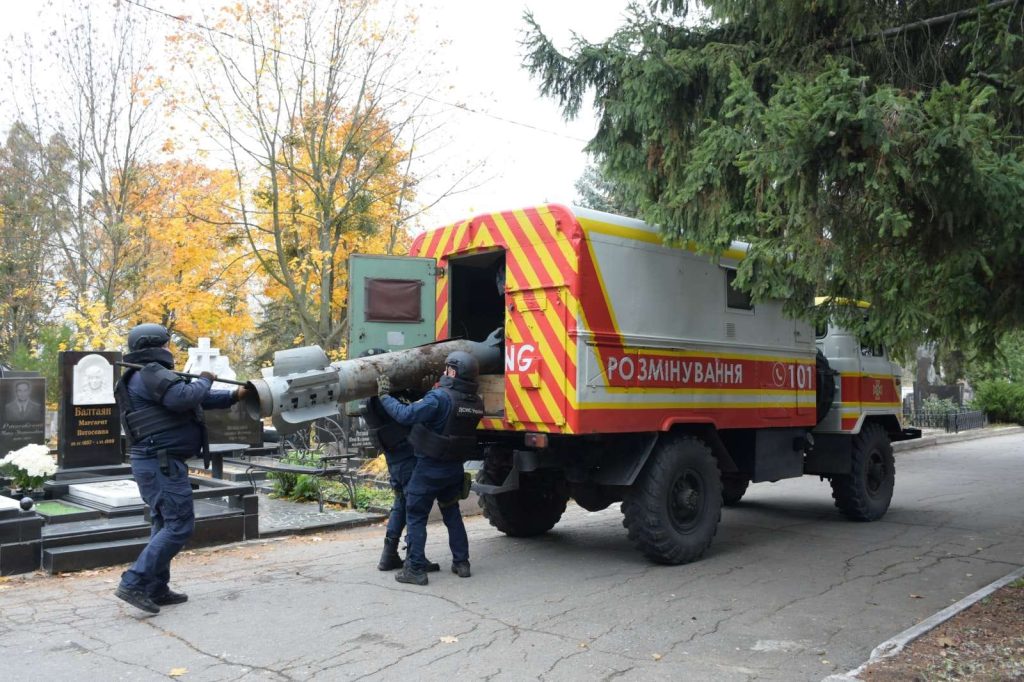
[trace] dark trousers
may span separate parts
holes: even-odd
[[[139,589],[151,596],[161,596],[167,592],[170,578],[170,562],[184,546],[193,533],[195,524],[192,489],[189,483],[187,465],[179,459],[169,457],[167,475],[160,471],[157,457],[131,457],[133,475],[139,487],[142,498],[150,508],[152,523],[150,540],[130,569],[122,574],[121,584],[128,589]]]
[[[411,456],[395,462],[388,462],[391,488],[394,492],[394,501],[391,508],[386,528],[386,537],[398,539],[406,527],[407,506],[405,492],[413,473],[416,462],[415,457]]]
[[[448,533],[450,550],[454,561],[467,561],[469,557],[468,538],[458,504],[463,489],[463,472],[461,463],[438,463],[417,456],[417,464],[406,489],[406,496],[408,552],[407,559],[411,567],[418,570],[424,570],[428,564],[425,557],[426,525],[433,502],[437,500]]]

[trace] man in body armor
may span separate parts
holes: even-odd
[[[128,442],[132,471],[143,499],[150,508],[152,523],[150,540],[130,569],[124,572],[116,592],[117,597],[147,612],[158,613],[161,606],[187,602],[187,595],[169,590],[170,562],[188,541],[194,530],[193,501],[186,460],[201,453],[209,453],[202,409],[226,409],[245,396],[245,389],[241,387],[233,391],[210,390],[215,376],[207,371],[192,382],[173,371],[173,358],[167,346],[170,340],[169,332],[161,325],[149,323],[135,326],[128,335],[129,352],[124,357],[126,362],[144,365],[141,370],[129,369],[122,376],[114,390]]]
[[[409,427],[399,424],[389,416],[382,406],[378,397],[374,396],[366,400],[362,412],[368,427],[370,440],[384,453],[387,465],[390,485],[394,495],[394,501],[389,513],[383,550],[377,568],[382,571],[388,571],[403,567],[404,562],[397,551],[402,534],[406,527],[407,515],[405,491],[408,486],[414,470],[416,462],[413,446],[408,441]],[[439,564],[427,561],[427,572],[435,572],[440,570]]]
[[[425,557],[426,525],[432,504],[437,500],[449,537],[449,544],[453,557],[452,572],[464,578],[470,577],[468,539],[458,503],[463,496],[464,480],[463,460],[475,452],[476,440],[475,429],[483,415],[483,405],[477,390],[478,363],[469,353],[457,351],[448,355],[444,374],[437,385],[420,400],[407,406],[390,395],[390,379],[383,375],[378,379],[380,402],[385,411],[399,424],[412,426],[408,438],[415,451],[416,463],[411,479],[405,489],[408,530],[408,554],[402,571],[395,575],[398,582],[420,585],[427,585],[427,561]]]

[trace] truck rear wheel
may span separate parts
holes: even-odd
[[[744,495],[748,488],[750,480],[747,476],[740,474],[722,474],[722,492],[723,504],[726,506],[734,506],[738,504]]]
[[[639,476],[627,494],[622,506],[624,516],[623,523],[633,544],[650,559],[664,564],[682,564],[698,559],[711,543],[721,516],[722,488],[718,466],[707,445],[693,436],[666,436],[659,442]]]
[[[832,494],[837,508],[846,516],[854,520],[871,521],[881,518],[886,512],[890,504],[894,488],[895,466],[892,446],[886,433],[879,424],[866,424],[858,435],[853,436],[851,474],[836,475],[831,478]]]
[[[557,524],[565,510],[569,495],[565,480],[556,475],[536,473],[520,473],[520,489],[494,495],[480,494],[480,502],[483,514],[496,529],[512,537],[531,537],[545,533]],[[503,483],[508,471],[485,466],[477,473],[477,480],[481,483],[495,485]]]

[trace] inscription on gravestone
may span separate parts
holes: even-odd
[[[73,484],[69,486],[68,495],[80,501],[94,502],[113,507],[120,507],[140,505],[143,503],[137,483],[133,480],[127,479],[81,484]]]
[[[45,444],[45,400],[46,390],[45,379],[27,372],[6,372],[0,380],[0,403],[3,407],[0,429],[0,458],[9,451],[17,449],[29,444]]]
[[[121,352],[83,352],[75,351],[59,353],[60,378],[61,382],[58,457],[61,469],[121,464],[122,460],[120,436],[121,432],[120,415],[113,398],[113,388],[121,372],[113,363],[121,360]]]
[[[210,444],[227,443],[245,444],[258,447],[263,445],[263,426],[260,420],[251,418],[246,412],[242,403],[237,403],[227,410],[210,410],[204,414]],[[196,374],[206,371],[211,372],[220,378],[235,379],[236,374],[230,365],[229,358],[220,354],[219,348],[210,348],[210,338],[200,336],[197,347],[188,349],[189,358],[183,371]],[[213,389],[226,390],[235,390],[235,386],[214,381]]]

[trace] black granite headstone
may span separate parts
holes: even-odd
[[[120,367],[114,364],[122,359],[121,352],[70,351],[59,353],[60,385],[58,462],[61,469],[121,464],[122,460],[120,415],[113,398],[113,388],[120,375]]]
[[[263,425],[260,420],[251,418],[247,413],[242,401],[225,410],[204,410],[204,416],[207,427],[210,444],[227,443],[247,444],[256,447],[263,447]]]
[[[26,372],[6,372],[0,380],[0,405],[2,409],[0,416],[0,457],[12,450],[18,449],[29,444],[45,444],[45,398],[46,394],[45,377],[33,376]]]

